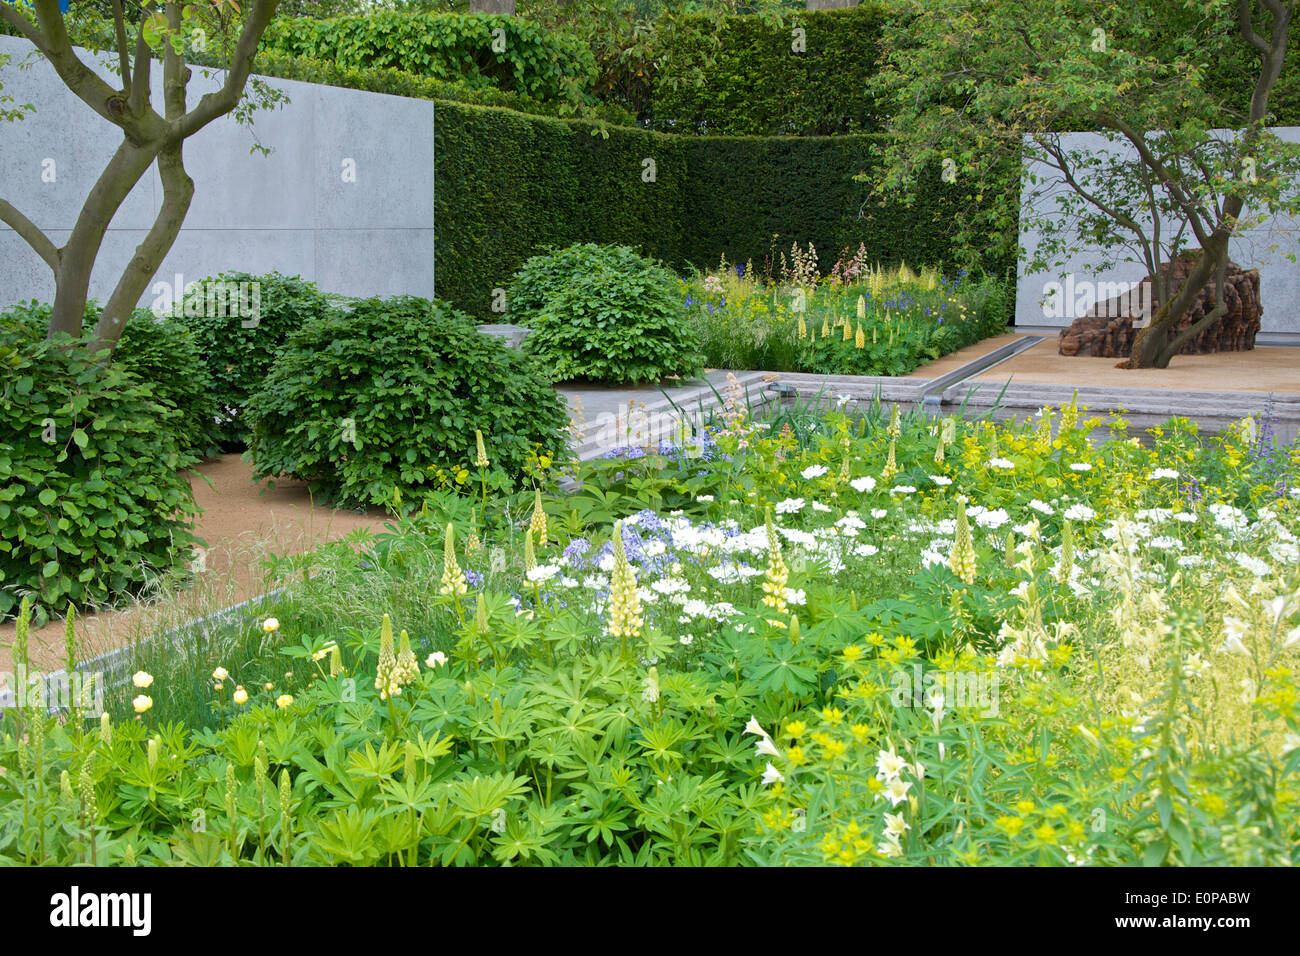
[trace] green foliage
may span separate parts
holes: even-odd
[[[826,256],[865,244],[870,262],[971,266],[1002,276],[1014,261],[1014,229],[998,255],[959,257],[951,241],[952,223],[979,203],[995,200],[1015,222],[1014,194],[942,182],[937,167],[905,202],[870,199],[854,178],[860,171],[877,169],[887,140],[883,135],[828,137],[680,137],[618,127],[606,128],[604,137],[589,123],[526,116],[506,110],[440,102],[435,127],[438,241],[436,279],[439,296],[483,320],[492,320],[493,289],[506,288],[515,269],[543,249],[583,242],[630,245],[676,269],[716,263],[722,254],[734,263],[754,259],[759,267],[777,246],[811,242]]]
[[[179,445],[177,434],[186,428],[184,411],[155,399],[151,384],[138,379],[124,363],[91,354],[66,335],[50,342],[27,321],[0,318],[0,523],[6,531],[0,542],[0,616],[10,615],[24,593],[32,596],[39,620],[66,610],[69,603],[95,606],[138,591],[189,553],[194,506],[190,486],[182,470],[197,460]],[[148,350],[142,350],[139,368],[148,368]]]
[[[525,345],[560,381],[579,379],[615,384],[656,382],[670,375],[690,376],[699,372],[698,342],[686,318],[686,310],[677,293],[677,279],[669,269],[625,246],[603,246],[587,243],[529,259],[521,268],[510,288],[511,315],[533,330]]]
[[[308,281],[275,273],[260,275],[231,272],[203,280],[184,301],[175,304],[176,317],[192,330],[211,376],[213,396],[222,412],[221,439],[225,447],[237,447],[247,439],[243,416],[248,397],[260,386],[289,334],[309,322],[332,313],[335,299]],[[226,289],[247,288],[252,315],[244,316],[242,291],[238,310],[229,301],[226,308],[208,306],[206,290],[224,283]]]
[[[594,57],[580,42],[516,17],[454,14],[413,14],[383,12],[328,19],[275,19],[262,38],[262,50],[335,62],[346,69],[391,68],[424,77],[516,92],[537,100],[578,99],[591,88],[595,71]]]
[[[888,119],[868,90],[878,62],[882,11],[874,4],[839,10],[801,12],[778,23],[756,17],[721,17],[716,34],[681,30],[665,65],[658,70],[646,110],[651,128],[672,132],[720,135],[823,135],[882,131]]]
[[[1276,487],[1249,492],[1242,513],[1222,510],[1238,491],[1213,479],[1251,448],[1243,427],[1204,445],[1178,421],[1154,433],[1158,445],[1093,441],[1075,406],[1046,410],[1040,421],[955,421],[946,459],[934,460],[945,426],[916,409],[895,421],[876,404],[857,417],[820,413],[800,435],[731,416],[707,454],[681,461],[657,452],[584,470],[581,497],[543,498],[549,530],[535,537],[518,522],[522,495],[494,500],[486,540],[474,548],[450,495],[376,536],[336,543],[281,568],[286,589],[261,609],[278,623],[232,619],[158,669],[135,651],[144,686],[109,693],[106,723],[7,710],[0,722],[0,862],[29,864],[390,865],[881,865],[1294,865],[1300,852],[1297,597],[1293,550],[1297,516]],[[621,550],[642,601],[634,636],[612,634],[609,517],[623,517]],[[945,562],[954,510],[968,506],[975,579],[961,581]],[[1076,574],[1058,574],[1063,515],[1088,501],[1107,513],[1076,514]],[[1205,479],[1200,500],[1150,469],[1171,463]],[[588,507],[625,471],[654,483],[623,479],[611,513]],[[783,550],[773,555],[761,515],[784,498],[772,521]],[[1251,553],[1222,554],[1223,530],[1249,529],[1233,542]],[[539,565],[527,576],[520,559],[527,532]],[[190,698],[203,702],[192,725],[175,722]],[[444,552],[444,518],[456,522],[455,546]],[[1300,462],[1291,448],[1283,470],[1293,480]],[[881,468],[896,446],[897,479]],[[470,593],[446,585],[464,570]]]
[[[138,309],[131,317],[113,352],[113,362],[150,388],[153,398],[161,404],[178,410],[180,414],[169,425],[183,451],[205,459],[217,453],[220,439],[219,408],[214,394],[210,375],[193,334],[183,323],[173,318],[157,316],[147,309]],[[0,322],[10,317],[31,325],[36,334],[44,335],[52,312],[50,305],[33,301],[15,306],[0,315]],[[84,321],[85,334],[92,334],[101,311],[93,300],[87,303]]]
[[[484,432],[493,469],[510,478],[518,475],[530,452],[542,449],[553,453],[562,447],[561,429],[567,425],[566,409],[541,369],[523,354],[480,332],[467,317],[438,301],[407,297],[355,301],[346,312],[331,312],[309,320],[291,336],[246,410],[252,433],[248,450],[257,478],[286,475],[307,481],[312,491],[340,505],[364,507],[393,501],[395,487],[403,496],[442,484],[439,469],[463,470],[475,457],[475,428]]]

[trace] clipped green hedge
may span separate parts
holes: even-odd
[[[565,246],[578,241],[629,245],[678,269],[713,266],[724,253],[732,262],[754,259],[757,266],[773,247],[788,252],[791,242],[813,242],[827,271],[843,249],[865,244],[872,260],[955,267],[962,265],[1001,276],[1015,265],[1011,255],[994,249],[980,262],[959,262],[950,242],[951,222],[974,197],[968,186],[942,183],[937,173],[909,203],[879,202],[862,207],[867,189],[852,177],[878,163],[884,134],[833,137],[682,137],[633,128],[607,128],[603,137],[593,124],[532,117],[505,110],[439,102],[435,112],[436,188],[436,286],[438,296],[483,320],[498,320],[509,278],[525,260],[547,246]],[[1015,202],[1014,190],[983,196]]]
[[[680,266],[686,226],[682,184],[687,180],[686,140],[629,128],[609,128],[607,139],[591,123],[532,117],[506,110],[439,102],[435,109],[435,212],[437,296],[483,320],[503,319],[492,305],[500,306],[511,276],[526,259],[548,246],[563,247],[579,241],[632,245],[643,254]],[[646,182],[645,159],[654,159],[654,182]]]
[[[658,71],[646,119],[651,128],[671,132],[722,135],[821,135],[882,131],[887,121],[866,88],[878,65],[881,11],[873,4],[851,8],[797,13],[781,28],[753,16],[726,16],[715,47],[699,32],[679,31],[682,40]],[[701,86],[687,79],[699,71],[706,78]]]

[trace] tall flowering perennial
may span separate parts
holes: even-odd
[[[460,566],[455,552],[454,537],[454,525],[449,522],[446,528],[444,555],[444,571],[441,578],[439,594],[457,597],[465,595],[468,589],[467,580]]]
[[[614,549],[614,565],[611,577],[610,593],[608,609],[609,634],[624,640],[640,636],[643,623],[640,600],[635,574],[627,555],[623,539],[622,522],[618,520],[614,527],[613,541]]]
[[[863,349],[865,346],[865,334],[861,322],[857,326],[854,339],[856,349]]]
[[[892,405],[890,423],[886,430],[887,435],[892,439],[896,439],[902,435],[900,406],[896,403]]]
[[[766,514],[766,530],[768,542],[768,563],[762,588],[763,592],[763,604],[782,614],[787,613],[788,607],[785,598],[785,593],[789,578],[789,571],[783,559],[780,541],[775,528],[770,508]]]
[[[410,639],[407,631],[403,629],[400,634],[400,644],[393,673],[393,677],[399,687],[406,686],[414,682],[418,676],[419,669],[417,660],[410,643]]]
[[[529,535],[535,535],[539,545],[545,544],[548,535],[547,516],[543,506],[540,488],[536,488],[535,492],[534,509],[531,516],[529,526]]]
[[[484,439],[481,430],[475,428],[476,456],[474,462],[475,466],[479,468],[486,468],[489,464],[489,460],[486,451]]]
[[[949,565],[954,574],[968,585],[973,584],[976,576],[976,559],[972,536],[966,511],[967,496],[962,495],[957,498],[957,522],[955,538],[949,561]]]
[[[1036,450],[1041,453],[1047,453],[1051,449],[1053,437],[1053,426],[1052,411],[1050,406],[1044,406],[1041,410],[1039,416],[1039,422],[1036,430],[1034,442]]]
[[[374,688],[379,691],[381,701],[401,694],[401,685],[397,678],[397,659],[395,651],[393,630],[390,616],[385,613],[382,620],[380,649]]]
[[[889,443],[886,463],[881,473],[881,480],[888,481],[898,474],[899,470],[896,460],[896,439],[891,437]]]
[[[1056,569],[1056,577],[1059,582],[1064,583],[1068,582],[1073,570],[1074,548],[1072,523],[1068,519],[1063,522],[1062,533],[1062,542],[1059,562]]]
[[[1059,432],[1062,434],[1075,428],[1078,420],[1077,389],[1072,394],[1071,400],[1069,404],[1061,409],[1061,416],[1059,426]]]
[[[956,416],[950,416],[944,419],[940,428],[935,457],[935,463],[942,463],[945,459],[945,448],[956,441]]]
[[[524,564],[525,576],[537,566],[534,543],[531,531],[525,535],[524,544]]]

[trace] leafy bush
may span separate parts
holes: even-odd
[[[552,32],[519,17],[454,14],[418,14],[384,12],[324,20],[278,18],[270,24],[260,44],[263,50],[332,61],[349,68],[394,68],[420,76],[518,92],[536,100],[573,99],[590,90],[595,78],[595,59],[580,41]],[[495,43],[498,29],[504,33],[503,49]]]
[[[394,488],[407,492],[440,485],[440,467],[461,474],[475,457],[475,429],[483,430],[492,466],[499,472],[514,476],[537,447],[553,454],[564,446],[559,432],[569,423],[564,405],[539,367],[522,353],[479,331],[471,319],[438,301],[409,297],[356,301],[347,313],[331,313],[313,319],[291,336],[260,390],[248,400],[249,449],[256,477],[287,475],[308,481],[313,491],[344,505],[363,506],[392,501]]]
[[[12,317],[0,319],[0,490],[0,617],[10,614],[24,593],[32,594],[39,619],[65,611],[69,602],[85,606],[107,602],[141,587],[184,556],[196,540],[191,533],[194,506],[190,486],[181,470],[198,460],[178,443],[177,434],[184,431],[184,411],[155,399],[150,387],[119,362],[106,364],[64,335],[50,342],[31,323]]]
[[[290,332],[315,319],[331,314],[336,298],[319,290],[312,282],[275,273],[260,276],[243,273],[224,273],[201,281],[192,294],[174,306],[177,317],[192,329],[211,376],[213,395],[221,411],[221,438],[226,447],[237,447],[246,440],[246,426],[243,420],[244,405],[253,391],[259,388]],[[246,283],[255,315],[245,316],[242,308],[209,306],[207,292],[223,283],[228,290]]]
[[[218,453],[220,440],[219,407],[213,393],[211,378],[192,332],[182,322],[156,315],[148,309],[137,309],[128,322],[113,353],[114,362],[150,387],[154,398],[161,404],[175,408],[181,413],[170,424],[182,450],[206,458]],[[44,334],[52,312],[52,306],[34,301],[13,306],[4,314],[28,324],[39,334]],[[93,332],[101,311],[92,299],[87,303],[83,327],[87,335]]]
[[[607,247],[588,243],[532,258],[520,270],[510,288],[511,315],[532,329],[526,348],[541,358],[560,380],[583,379],[613,383],[655,382],[668,375],[689,375],[699,372],[698,344],[686,318],[674,274],[659,262],[645,258],[626,246]]]

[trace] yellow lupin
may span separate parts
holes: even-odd
[[[475,466],[481,468],[486,468],[489,464],[489,460],[486,451],[484,439],[481,430],[475,428],[476,451]]]
[[[973,584],[976,576],[976,559],[972,536],[966,511],[967,496],[962,495],[957,497],[957,524],[955,538],[949,561],[949,565],[954,574],[968,585]]]
[[[617,521],[614,526],[613,542],[614,560],[608,611],[609,619],[609,631],[612,636],[622,638],[639,636],[643,624],[640,601],[634,570],[627,557],[622,534],[622,521]]]
[[[444,571],[441,579],[440,594],[461,597],[467,593],[468,587],[466,578],[458,563],[454,542],[454,525],[449,522],[446,528],[444,554]]]
[[[536,535],[538,545],[544,545],[547,539],[548,532],[547,523],[547,516],[543,506],[540,488],[536,488],[535,492],[534,509],[530,519],[529,528],[530,535]]]

